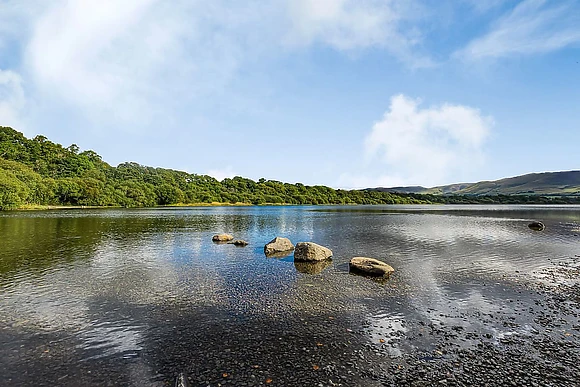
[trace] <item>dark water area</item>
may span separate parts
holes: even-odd
[[[0,213],[0,386],[80,386],[85,385],[172,386],[177,375],[184,372],[193,386],[241,385],[324,386],[436,385],[442,378],[453,384],[453,375],[437,375],[443,371],[410,371],[418,361],[432,367],[461,365],[461,373],[472,373],[462,354],[518,352],[530,362],[528,385],[574,385],[579,370],[565,361],[579,360],[580,332],[577,292],[579,277],[565,270],[576,270],[580,249],[580,206],[385,206],[303,207],[236,207],[76,210]],[[263,246],[277,235],[290,238],[292,242],[313,241],[334,250],[333,262],[316,265],[294,264],[293,257],[265,258]],[[387,282],[348,274],[348,261],[356,255],[381,259],[396,269]],[[211,236],[224,231],[250,243],[245,247],[212,243]],[[531,372],[558,361],[557,378],[544,383]],[[498,365],[497,386],[514,379]],[[541,220],[547,228],[539,233],[526,227],[531,220]],[[547,344],[524,346],[540,339]]]

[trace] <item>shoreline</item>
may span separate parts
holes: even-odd
[[[212,202],[210,203],[180,203],[165,205],[148,206],[138,207],[108,206],[93,206],[71,205],[25,205],[12,209],[0,210],[0,212],[5,211],[33,211],[56,210],[73,210],[96,209],[146,209],[161,208],[214,207],[254,207],[277,206],[281,207],[288,206],[308,206],[312,207],[317,206],[359,206],[364,204],[353,203],[345,204],[324,204],[320,205],[310,204],[271,203],[256,204],[239,202],[233,203]],[[431,203],[435,205],[440,203]],[[386,204],[378,204],[382,206]]]
[[[107,209],[143,209],[166,208],[221,207],[265,207],[269,206],[284,207],[291,206],[314,207],[338,207],[342,206],[347,207],[368,206],[372,207],[379,206],[396,206],[400,205],[409,206],[432,206],[436,207],[443,206],[473,206],[477,207],[484,206],[542,206],[550,207],[573,206],[580,206],[580,204],[546,204],[524,203],[515,204],[511,203],[487,203],[465,204],[443,203],[420,203],[398,204],[361,204],[357,203],[339,204],[300,204],[278,203],[268,203],[260,204],[244,203],[240,202],[236,203],[229,203],[213,202],[211,203],[181,203],[164,205],[138,207],[106,206],[60,205],[25,205],[10,209],[0,209],[0,213],[4,212],[21,211],[41,211],[64,210],[84,210]]]

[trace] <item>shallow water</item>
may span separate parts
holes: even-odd
[[[72,385],[166,385],[181,371],[188,371],[194,381],[205,384],[258,384],[266,381],[319,380],[310,367],[312,362],[341,365],[349,360],[326,348],[336,335],[336,346],[382,342],[393,357],[414,350],[431,350],[431,340],[408,328],[408,322],[440,323],[487,332],[492,341],[513,334],[527,335],[535,329],[524,311],[533,305],[534,295],[513,287],[522,281],[542,282],[545,269],[580,254],[580,206],[391,206],[303,207],[231,207],[100,210],[72,210],[0,213],[0,385]],[[313,241],[333,249],[333,264],[313,268],[294,264],[293,257],[265,258],[262,246],[276,236],[286,236],[294,242]],[[348,274],[348,261],[354,256],[367,256],[384,260],[397,270],[386,283]],[[251,242],[245,247],[212,243],[211,236],[222,231]],[[488,315],[505,315],[510,324],[493,324],[484,319]],[[547,226],[543,232],[531,231],[526,224],[539,219]],[[346,340],[351,331],[362,332],[356,339]],[[352,347],[348,355],[356,355],[357,347]],[[303,361],[308,370],[299,368]]]

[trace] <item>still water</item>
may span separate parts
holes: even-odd
[[[325,379],[316,371],[325,366],[341,367],[363,353],[356,352],[367,342],[383,341],[392,357],[414,350],[429,350],[429,339],[410,340],[408,321],[443,322],[489,331],[490,338],[514,333],[509,326],[486,325],[473,316],[479,313],[504,313],[518,293],[517,288],[503,285],[543,281],[545,268],[580,254],[580,206],[375,206],[329,207],[236,207],[74,210],[0,213],[0,385],[168,385],[181,372],[187,372],[194,385],[236,385],[310,383]],[[290,238],[292,242],[313,241],[334,250],[332,263],[315,266],[294,265],[292,254],[284,258],[265,258],[262,247],[277,235]],[[348,274],[348,261],[356,255],[383,259],[397,270],[386,283]],[[249,242],[247,248],[212,243],[211,236],[224,231]],[[526,224],[539,219],[547,225],[544,232],[531,231]],[[519,331],[533,329],[522,316]]]

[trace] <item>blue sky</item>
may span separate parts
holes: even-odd
[[[76,143],[84,150],[93,149],[112,165],[127,161],[212,175],[220,179],[237,175],[346,188],[404,185],[437,185],[457,182],[489,180],[532,172],[580,169],[580,2],[571,0],[285,0],[270,1],[115,0],[0,0],[0,125],[11,126],[31,137],[39,133],[65,145]]]

